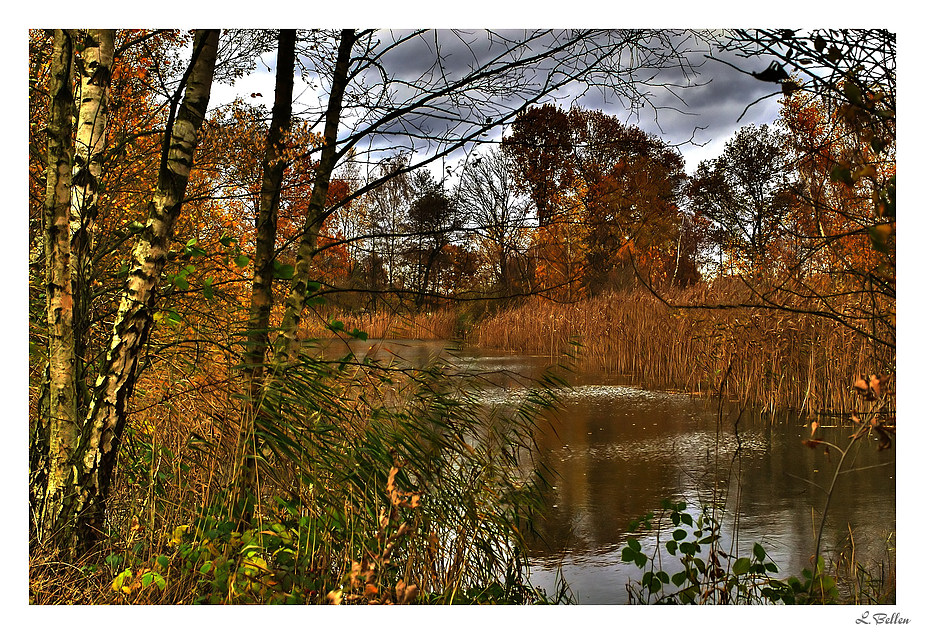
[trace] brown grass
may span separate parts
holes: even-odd
[[[355,328],[367,333],[370,338],[383,339],[403,339],[436,340],[451,339],[457,335],[458,314],[455,310],[443,308],[432,311],[413,315],[397,313],[393,311],[381,311],[347,316],[342,319],[348,332]]]
[[[700,394],[715,395],[722,386],[725,397],[756,403],[768,411],[789,408],[805,411],[847,411],[853,402],[849,378],[859,374],[892,372],[895,355],[831,320],[816,316],[759,309],[671,309],[645,289],[604,295],[567,305],[537,298],[481,321],[473,330],[471,341],[478,346],[538,354],[560,355],[568,352],[573,342],[578,342],[577,363],[581,368],[602,370],[628,376],[653,387],[681,389]],[[737,289],[702,285],[690,290],[672,292],[669,300],[677,304],[702,305],[733,300]]]

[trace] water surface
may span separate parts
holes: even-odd
[[[719,409],[717,402],[628,385],[626,378],[586,372],[569,377],[573,387],[562,391],[560,411],[541,422],[538,443],[542,456],[554,473],[547,491],[547,511],[538,525],[539,536],[531,541],[532,582],[554,593],[559,575],[563,576],[579,603],[622,604],[628,602],[627,580],[641,578],[641,572],[632,564],[621,562],[621,552],[629,536],[638,539],[647,553],[654,551],[655,531],[629,532],[631,521],[660,508],[661,499],[685,500],[694,518],[705,508],[722,508],[723,549],[733,555],[750,556],[753,542],[760,542],[785,576],[796,575],[810,563],[816,544],[815,530],[825,502],[825,495],[837,463],[836,454],[806,447],[801,441],[809,437],[808,421],[795,414],[760,415],[731,403]],[[895,467],[893,449],[877,452],[875,439],[864,440],[850,462],[851,469],[872,467],[843,474],[835,489],[823,538],[823,556],[830,562],[851,554],[862,564],[887,561],[886,549],[893,546],[896,520]],[[472,366],[537,377],[550,363],[546,358],[472,351],[461,359]],[[817,434],[844,447],[853,429],[831,418]],[[680,569],[668,560],[662,566],[670,573]]]
[[[837,461],[836,454],[806,447],[801,441],[809,437],[808,421],[794,414],[760,415],[730,403],[720,408],[716,402],[632,385],[628,379],[595,372],[567,375],[572,387],[559,390],[561,408],[540,421],[537,440],[540,455],[553,473],[545,492],[546,509],[530,542],[531,582],[553,594],[562,575],[579,604],[627,604],[627,581],[642,577],[636,566],[621,561],[621,551],[630,536],[640,541],[645,552],[653,553],[657,530],[629,532],[631,522],[651,511],[658,512],[662,499],[685,500],[694,518],[705,509],[720,508],[722,514],[723,549],[734,556],[750,556],[753,543],[759,541],[786,577],[810,566],[816,543],[815,531]],[[850,555],[863,565],[888,561],[886,549],[895,546],[896,504],[894,450],[876,451],[876,439],[864,440],[835,488],[823,537],[823,555],[828,562]],[[488,377],[493,385],[483,396],[490,405],[519,402],[531,380],[542,375],[552,364],[549,358],[472,349],[453,352],[442,342],[387,341],[351,342],[357,356],[371,354],[388,361],[419,366],[444,358],[463,371]],[[829,419],[817,434],[844,447],[853,430],[838,419]],[[670,573],[678,569],[676,562],[663,561],[663,568]]]

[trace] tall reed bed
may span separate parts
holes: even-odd
[[[392,311],[382,310],[372,313],[351,314],[342,318],[348,332],[355,328],[364,332],[374,339],[451,339],[457,335],[459,316],[457,311],[449,308],[440,308],[435,310],[423,313],[403,314]]]
[[[769,411],[788,408],[804,411],[849,411],[853,402],[849,378],[862,374],[891,373],[896,353],[874,344],[832,320],[813,315],[751,308],[711,309],[671,309],[645,289],[607,294],[568,305],[537,298],[483,320],[473,328],[471,341],[479,346],[554,356],[568,352],[576,342],[579,346],[577,361],[581,368],[598,369],[629,376],[652,387],[681,389],[710,396],[722,390],[725,397],[754,403]],[[708,305],[742,301],[742,290],[729,285],[723,287],[703,285],[691,289],[672,291],[666,299],[677,305]]]

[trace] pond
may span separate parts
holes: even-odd
[[[632,520],[660,509],[662,499],[683,500],[694,517],[717,502],[722,510],[722,548],[731,555],[750,556],[754,542],[760,542],[785,577],[809,567],[816,543],[815,531],[837,461],[836,453],[807,447],[800,441],[809,438],[808,420],[789,414],[761,415],[729,403],[720,410],[716,402],[665,391],[643,389],[620,377],[595,372],[567,376],[572,387],[561,390],[561,408],[540,421],[537,440],[540,454],[552,471],[546,494],[547,508],[530,543],[531,582],[553,594],[562,575],[578,604],[626,604],[629,598],[626,582],[642,577],[638,567],[621,561],[621,551],[631,536],[639,541],[647,554],[654,551],[657,530],[630,532]],[[877,452],[875,441],[863,441],[835,488],[823,537],[823,556],[827,562],[851,557],[863,564],[889,561],[886,549],[895,547],[896,503],[894,449]],[[470,349],[450,355],[460,369],[498,375],[498,386],[486,399],[518,398],[518,384],[541,375],[550,365],[549,358]],[[448,354],[441,343],[393,342],[381,349],[417,364]],[[845,447],[853,429],[832,418],[816,434]],[[678,570],[665,561],[662,566],[669,574]]]

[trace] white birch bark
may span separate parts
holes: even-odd
[[[72,80],[73,40],[71,33],[60,29],[55,31],[50,80],[50,109],[47,129],[48,143],[44,221],[46,268],[46,297],[48,340],[48,367],[46,378],[47,401],[40,408],[41,412],[30,452],[32,477],[31,494],[37,537],[42,542],[50,533],[63,503],[70,472],[70,461],[79,436],[77,422],[70,239],[68,230],[71,180],[71,166],[74,151],[71,125],[73,104]]]
[[[86,399],[82,396],[85,392],[79,388],[86,383],[86,349],[89,332],[92,268],[91,260],[95,241],[95,225],[98,209],[102,168],[107,142],[108,105],[114,54],[114,29],[90,29],[79,33],[82,40],[82,49],[75,60],[80,82],[76,97],[77,119],[74,160],[72,170],[71,207],[70,211],[71,269],[74,298],[74,316],[76,375],[78,383],[77,408],[79,416],[86,413]]]
[[[151,329],[157,283],[165,264],[171,234],[178,218],[193,162],[193,155],[209,101],[218,45],[218,30],[197,31],[194,43],[194,57],[188,72],[185,95],[174,120],[168,127],[157,187],[149,204],[147,225],[139,235],[132,254],[132,264],[117,314],[108,353],[95,387],[83,429],[75,472],[75,488],[59,521],[63,528],[67,550],[73,553],[93,543],[103,529],[105,507],[125,420],[126,406],[134,388],[141,351]]]

